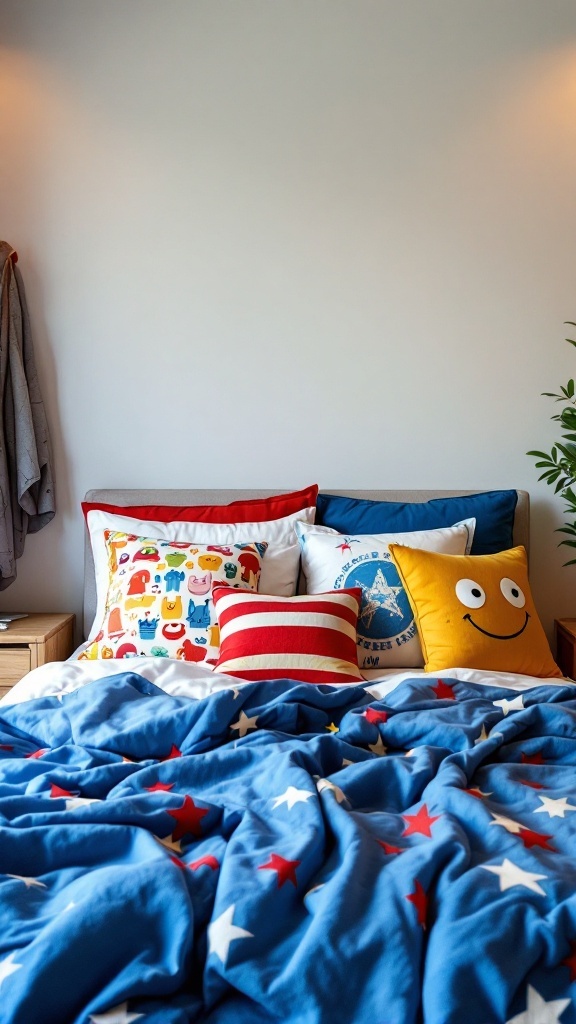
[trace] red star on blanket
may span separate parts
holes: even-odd
[[[379,839],[377,841],[384,850],[387,855],[395,855],[403,853],[405,848],[401,848],[387,843]]]
[[[456,699],[453,687],[441,680],[439,680],[436,686],[431,688],[436,695],[437,699],[449,699],[454,700]]]
[[[417,919],[419,924],[426,930],[426,920],[428,904],[428,898],[427,894],[418,880],[415,880],[415,892],[405,896],[405,898],[415,906],[417,913]]]
[[[521,755],[521,762],[524,764],[542,765],[546,763],[544,757],[543,759],[542,751],[538,751],[537,753],[530,755],[523,752]]]
[[[207,808],[197,807],[190,796],[186,795],[183,803],[180,808],[173,810],[168,810],[167,813],[174,818],[177,823],[172,835],[173,840],[179,840],[185,835],[190,833],[198,837],[202,834],[200,823],[204,816],[209,813]]]
[[[571,982],[576,981],[576,942],[572,941],[570,944],[571,950],[570,954],[561,961],[561,965],[564,965],[568,967],[570,971],[570,978]]]
[[[216,870],[220,867],[219,862],[213,855],[206,855],[196,860],[188,863],[188,867],[192,870],[196,870],[203,866],[209,867],[213,870]]]
[[[364,715],[367,721],[372,724],[385,723],[388,718],[388,714],[384,711],[377,710],[369,707],[365,710]]]
[[[13,745],[7,744],[0,744],[0,750],[13,751],[14,748]]]
[[[165,784],[161,782],[157,782],[152,786],[144,787],[147,791],[152,792],[169,792],[173,788],[174,784]]]
[[[541,789],[545,788],[543,784],[524,779],[517,780],[523,785],[536,789]]]
[[[170,753],[164,758],[159,759],[165,761],[172,759],[178,758],[182,756],[182,752],[180,750],[174,743],[171,747]]]
[[[405,814],[402,816],[407,823],[403,835],[417,834],[416,833],[431,837],[431,826],[440,816],[431,817],[428,812],[427,805],[424,803],[415,815]]]
[[[65,789],[55,784],[51,784],[50,798],[59,798],[64,797],[68,798],[78,796],[78,791],[73,792]]]
[[[548,840],[554,837],[551,835],[545,835],[526,828],[520,828],[517,834],[522,839],[524,846],[530,849],[535,846],[553,852],[557,852],[556,848],[548,844]]]
[[[289,860],[284,858],[279,855],[272,853],[268,862],[258,867],[258,870],[275,870],[278,874],[277,884],[280,889],[287,881],[291,881],[297,888],[296,869],[301,863],[299,860]]]
[[[39,758],[44,754],[48,752],[49,748],[40,748],[32,753],[25,755],[25,759],[35,759]]]

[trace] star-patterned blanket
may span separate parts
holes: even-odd
[[[170,696],[132,672],[91,683],[63,698],[47,697],[0,709],[0,1024],[271,1024],[575,1024],[576,1012],[576,686],[539,685],[524,691],[421,676],[404,682],[382,700],[363,686],[329,687],[274,681],[221,691],[200,701]]]

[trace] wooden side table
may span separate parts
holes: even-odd
[[[559,619],[554,622],[557,654],[556,661],[563,674],[573,679],[576,679],[576,618]]]
[[[11,622],[6,630],[0,630],[0,697],[4,696],[24,675],[32,669],[49,662],[67,659],[74,649],[74,624],[75,618],[73,614],[30,614],[26,617]]]

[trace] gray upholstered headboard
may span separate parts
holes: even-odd
[[[154,489],[95,489],[87,492],[85,501],[98,502],[122,506],[131,505],[190,505],[225,504],[235,500],[250,499],[284,493],[286,489],[206,489],[188,490]],[[410,502],[426,501],[433,498],[478,493],[474,490],[346,490],[339,488],[326,488],[326,492],[372,500]],[[88,535],[86,530],[83,623],[84,635],[87,636],[92,624],[96,608],[96,598],[93,561]],[[518,489],[518,500],[516,508],[513,539],[515,544],[522,544],[529,551],[530,530],[529,513],[529,493]]]

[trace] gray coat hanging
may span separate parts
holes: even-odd
[[[36,371],[29,321],[22,280],[15,263],[17,258],[15,251],[7,242],[0,241],[0,268],[1,278],[0,301],[0,590],[6,589],[16,578],[16,561],[22,554],[27,533],[37,532],[55,516],[55,505],[48,428]]]

